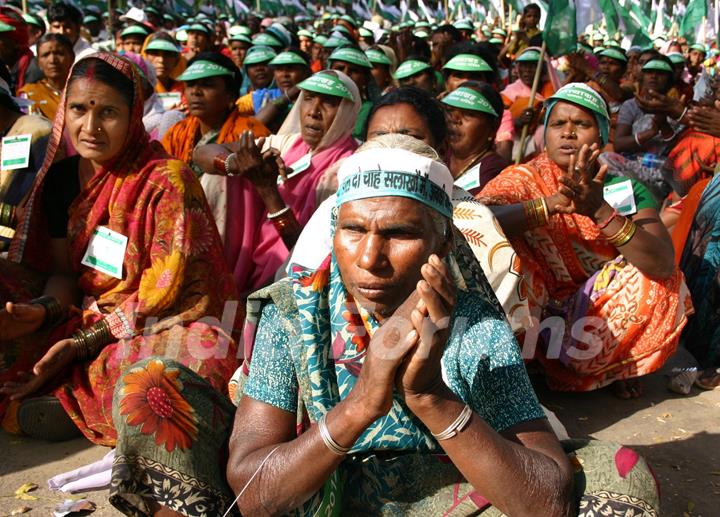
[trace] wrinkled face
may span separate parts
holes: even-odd
[[[311,74],[308,67],[301,65],[280,65],[274,67],[274,79],[277,85],[282,91],[286,91],[305,79]]]
[[[40,45],[38,52],[38,65],[45,76],[49,79],[64,82],[68,75],[73,63],[73,56],[65,46],[55,41],[49,41]]]
[[[342,61],[333,61],[330,68],[333,70],[341,71],[350,77],[361,92],[362,92],[367,85],[368,79],[368,69],[358,65]]]
[[[115,158],[122,151],[130,125],[130,108],[122,94],[113,87],[95,80],[81,78],[73,81],[67,92],[67,104],[65,118],[67,129],[73,145],[81,156],[97,164],[104,164]]]
[[[301,128],[301,134],[304,142],[312,149],[316,147],[330,128],[335,118],[342,100],[340,97],[321,94],[305,90],[303,90],[303,98],[300,106]]]
[[[160,50],[150,50],[146,52],[148,59],[154,68],[158,79],[161,80],[169,79],[173,70],[178,63],[180,58],[178,53]]]
[[[185,94],[188,102],[188,111],[190,115],[196,116],[206,123],[209,123],[223,117],[231,108],[236,98],[228,91],[227,86],[223,78],[216,76],[186,82]]]
[[[496,122],[489,115],[476,111],[446,106],[446,113],[448,124],[448,142],[453,153],[458,157],[465,158],[489,148],[494,140],[497,127]]]
[[[584,143],[590,146],[595,143],[601,145],[599,128],[595,119],[591,112],[573,104],[560,101],[553,108],[546,127],[545,139],[547,152],[550,159],[559,165],[562,169],[567,170],[572,155],[576,155]]]
[[[619,61],[606,56],[602,56],[604,57],[600,57],[599,63],[601,71],[609,76],[612,80],[618,81],[622,78],[625,72],[626,67],[623,63]]]
[[[209,47],[210,39],[209,35],[204,32],[200,31],[187,31],[187,46],[191,49],[198,53],[206,51]]]
[[[652,70],[642,71],[641,82],[641,89],[646,91],[651,89],[657,92],[665,93],[671,88],[671,80],[672,74],[667,72]]]
[[[131,52],[139,55],[142,49],[144,41],[143,37],[139,35],[129,35],[122,38],[123,47],[122,47],[125,52]]]
[[[389,106],[385,106],[376,110],[368,123],[367,138],[370,139],[387,134],[392,134],[394,133],[408,135],[422,141],[435,148],[440,143],[434,142],[433,136],[425,119],[417,111],[412,105],[405,103],[400,103]]]
[[[435,93],[436,82],[433,70],[426,70],[422,72],[399,80],[400,86],[413,86],[421,89],[431,94]]]
[[[470,72],[454,70],[451,70],[446,80],[446,90],[448,93],[453,91],[459,87],[463,82],[470,81],[486,82],[485,75],[481,72]]]
[[[389,70],[389,66],[381,64],[374,64],[371,72],[373,77],[381,90],[386,88],[390,83],[392,78]]]
[[[61,21],[55,21],[50,24],[49,31],[51,33],[55,33],[62,34],[68,38],[74,45],[79,37],[80,31],[80,27],[76,24],[71,21],[67,20]]]
[[[250,46],[248,43],[240,41],[230,41],[230,48],[231,58],[238,68],[241,68],[247,51]]]
[[[334,241],[334,249],[342,280],[348,291],[357,302],[380,319],[388,318],[413,291],[421,277],[420,269],[434,252],[442,257],[447,254],[448,244],[439,233],[429,208],[415,200],[399,197],[380,197],[347,202],[340,207]]]
[[[257,63],[259,64],[248,65],[246,68],[249,79],[254,89],[259,89],[268,87],[272,81],[273,77],[273,72],[267,63]]]
[[[517,64],[518,78],[527,86],[531,87],[534,81],[534,77],[537,65],[537,62],[521,62]]]

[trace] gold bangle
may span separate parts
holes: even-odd
[[[607,238],[608,242],[616,248],[622,246],[626,244],[631,240],[635,233],[637,229],[637,225],[629,218],[625,218],[623,225],[620,230],[613,235]]]
[[[547,225],[549,221],[549,214],[546,202],[545,202],[544,198],[536,198],[523,203],[524,212],[529,229],[533,229]]]
[[[112,337],[109,326],[105,320],[101,320],[85,330],[78,330],[73,335],[73,346],[76,350],[76,356],[79,361],[83,362],[96,357],[102,348],[111,341]]]

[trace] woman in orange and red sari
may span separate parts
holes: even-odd
[[[128,366],[150,355],[170,356],[197,373],[220,395],[237,365],[233,335],[236,303],[222,304],[237,299],[212,217],[197,179],[181,161],[171,159],[157,142],[151,142],[142,124],[143,102],[139,72],[128,60],[100,52],[77,62],[72,71],[59,109],[47,155],[20,216],[7,260],[0,260],[0,410],[5,428],[54,441],[78,435],[78,430],[96,444],[115,446],[118,432],[112,420],[112,402],[116,381]],[[149,368],[135,376],[146,403],[133,425],[148,422],[139,432],[154,433],[158,445],[168,442],[169,447],[199,426],[181,410],[184,404],[173,371]],[[53,163],[64,130],[79,154]]]
[[[537,353],[551,388],[568,391],[587,391],[613,384],[615,394],[621,398],[634,398],[642,394],[637,378],[657,370],[676,349],[680,333],[692,311],[692,305],[682,275],[675,265],[672,244],[651,195],[639,182],[608,176],[606,166],[598,167],[599,148],[608,141],[609,123],[606,103],[596,91],[583,83],[571,83],[558,91],[547,103],[545,142],[547,151],[525,165],[508,168],[487,184],[479,198],[491,207],[521,259],[534,318],[556,331],[546,350]],[[528,329],[527,337],[534,337],[536,329]],[[615,194],[603,194],[605,185]],[[557,323],[563,332],[557,336]]]

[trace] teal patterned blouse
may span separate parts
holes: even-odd
[[[497,311],[475,293],[459,290],[452,325],[451,336],[442,358],[443,377],[447,386],[490,426],[498,432],[523,422],[543,418],[544,414],[529,381],[517,343],[506,321]],[[249,376],[244,388],[244,395],[292,413],[297,411],[299,385],[297,380],[296,367],[289,350],[289,337],[281,315],[274,304],[270,303],[263,308],[257,331]],[[386,449],[395,450],[440,451],[439,446],[419,419],[412,414],[397,394],[389,415],[378,420],[358,439],[352,452]],[[340,379],[340,399],[348,394],[342,390],[344,379]]]

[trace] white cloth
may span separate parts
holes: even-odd
[[[165,111],[161,100],[157,94],[153,93],[149,98],[145,100],[144,105],[143,124],[148,134],[154,139],[160,139],[159,135],[159,127]]]
[[[91,44],[81,37],[79,37],[73,47],[74,52],[75,56],[75,63],[76,63],[83,58],[93,54],[97,52],[97,50],[91,46]]]
[[[62,474],[57,475],[48,480],[48,488],[51,490],[57,490],[68,493],[75,493],[106,489],[110,487],[111,471],[114,458],[115,449],[111,449],[102,459],[90,464]]]

